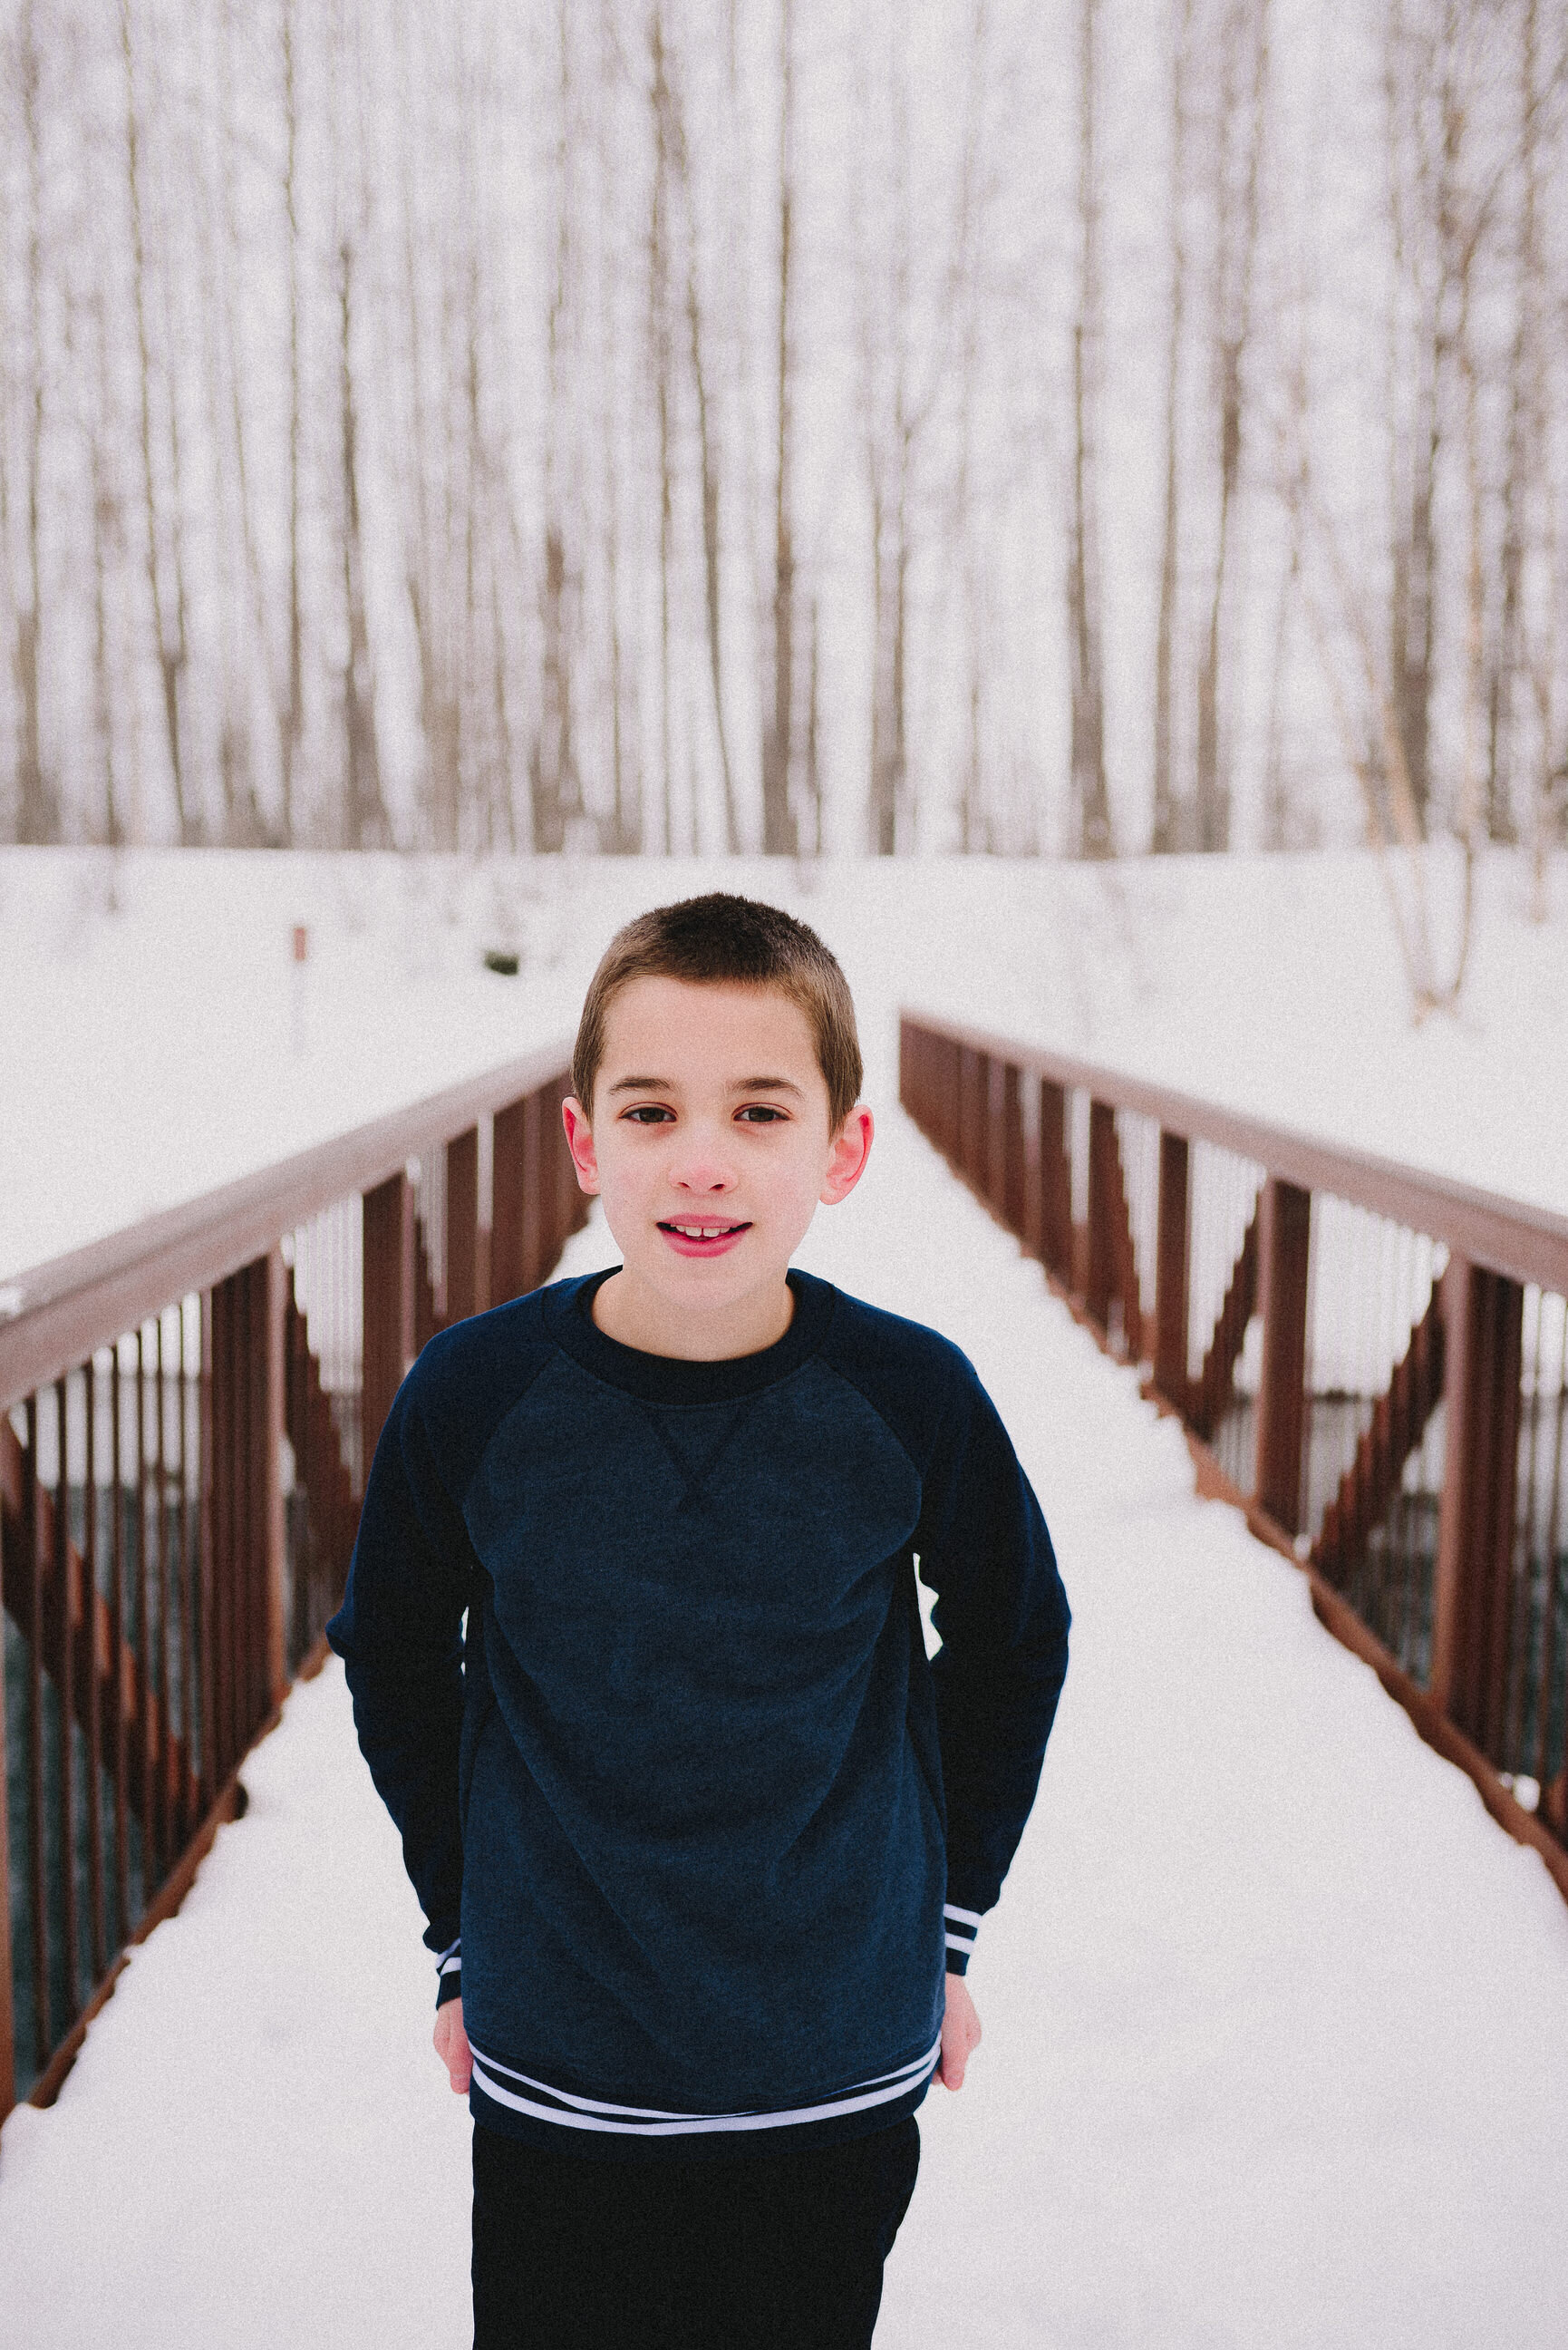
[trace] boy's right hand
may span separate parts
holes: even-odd
[[[463,2023],[462,1999],[448,2000],[438,2011],[433,2035],[435,2050],[448,2072],[453,2094],[465,2095],[469,2088],[472,2068],[472,2054]]]

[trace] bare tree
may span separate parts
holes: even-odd
[[[686,312],[699,450],[704,579],[704,611],[716,743],[719,754],[727,849],[732,856],[741,849],[738,813],[726,724],[722,649],[722,590],[719,465],[715,427],[709,390],[703,307],[700,287],[698,227],[684,107],[675,56],[668,47],[661,52],[662,74],[656,74],[655,88],[666,110],[665,148],[686,216]]]
[[[1184,226],[1188,111],[1187,82],[1195,0],[1176,0],[1172,60],[1168,210],[1170,240],[1165,419],[1164,482],[1155,689],[1152,850],[1166,854],[1179,847],[1173,737],[1175,645],[1179,595],[1180,388],[1186,293],[1187,251]]]
[[[161,516],[153,422],[153,363],[149,319],[149,276],[144,216],[140,126],[135,80],[135,50],[130,0],[120,0],[119,23],[126,107],[125,151],[131,240],[131,284],[139,390],[139,435],[146,539],[145,556],[178,838],[182,846],[197,840],[202,832],[198,810],[190,805],[186,781],[180,688],[188,659],[178,395],[172,369],[164,369],[169,470],[168,516]],[[170,261],[164,254],[165,283]]]
[[[658,439],[659,663],[659,743],[663,854],[673,854],[671,742],[671,608],[674,504],[673,471],[673,339],[670,243],[670,159],[662,8],[657,0],[649,19],[654,153],[648,236],[649,328]]]
[[[340,549],[348,650],[342,678],[345,743],[344,847],[358,848],[389,845],[390,829],[382,795],[365,592],[358,471],[358,417],[353,355],[354,246],[345,235],[338,247],[339,386],[341,487]]]
[[[1223,771],[1221,657],[1228,567],[1243,445],[1244,377],[1259,230],[1261,179],[1269,59],[1269,0],[1237,0],[1226,11],[1220,30],[1220,115],[1215,161],[1214,352],[1219,431],[1219,509],[1207,627],[1198,677],[1194,813],[1197,847],[1220,851],[1231,845],[1230,781]],[[1241,187],[1235,185],[1237,145],[1241,145]]]
[[[295,829],[296,772],[304,730],[304,632],[301,582],[301,452],[302,421],[300,286],[300,234],[297,195],[299,107],[296,54],[296,0],[280,0],[279,35],[283,79],[283,160],[281,189],[286,234],[288,307],[287,554],[286,681],[278,710],[280,779],[279,839],[286,847],[293,843]]]
[[[793,0],[780,0],[780,60],[776,424],[773,610],[773,707],[763,742],[763,854],[794,856],[797,847],[797,828],[790,796],[794,668],[794,566],[792,496],[792,249],[794,213],[793,158],[794,89]]]
[[[635,730],[628,723],[628,682],[636,663],[627,660],[623,618],[620,441],[618,404],[619,297],[617,245],[620,179],[615,105],[618,92],[627,75],[616,22],[616,0],[600,0],[598,161],[600,193],[600,297],[605,328],[600,370],[603,429],[603,538],[610,738],[611,804],[607,822],[601,825],[601,846],[615,854],[636,854],[642,846],[640,770],[636,758]]]
[[[1077,231],[1079,242],[1077,304],[1072,329],[1073,462],[1067,581],[1071,676],[1070,775],[1077,853],[1091,858],[1114,854],[1105,753],[1105,695],[1102,636],[1098,492],[1098,413],[1101,388],[1103,301],[1100,253],[1101,184],[1096,139],[1098,0],[1079,0]]]
[[[92,523],[92,566],[93,723],[101,774],[101,838],[107,847],[118,848],[125,837],[117,784],[115,700],[117,682],[110,639],[110,575],[123,550],[124,516],[111,455],[112,411],[109,341],[102,289],[95,287],[91,310],[96,400],[89,406],[88,435]]]
[[[42,316],[44,277],[41,96],[41,57],[37,36],[36,0],[25,0],[16,31],[15,70],[20,96],[26,157],[26,348],[24,456],[26,596],[17,613],[14,660],[21,718],[17,760],[17,837],[24,842],[46,842],[57,836],[59,813],[56,793],[44,769],[40,702],[40,653],[42,614],[40,494],[45,423],[45,360]]]

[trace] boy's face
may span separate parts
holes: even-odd
[[[871,1113],[858,1107],[836,1133],[830,1132],[827,1092],[805,1014],[778,990],[645,977],[631,982],[613,1002],[590,1113],[573,1098],[563,1106],[566,1130],[583,1190],[602,1195],[607,1220],[625,1263],[595,1295],[595,1320],[609,1336],[649,1352],[696,1359],[722,1359],[772,1345],[787,1328],[793,1307],[784,1271],[818,1204],[837,1202],[857,1181],[871,1141]]]

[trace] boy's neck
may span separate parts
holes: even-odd
[[[691,1361],[728,1360],[761,1352],[784,1338],[794,1314],[794,1296],[784,1276],[707,1315],[685,1304],[679,1307],[622,1268],[600,1284],[591,1298],[591,1315],[595,1326],[609,1339],[642,1353]]]

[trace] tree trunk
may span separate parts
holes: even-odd
[[[1224,851],[1231,843],[1231,795],[1221,741],[1226,691],[1221,671],[1228,567],[1243,442],[1243,372],[1251,326],[1251,299],[1259,229],[1261,177],[1269,47],[1268,0],[1244,0],[1230,13],[1222,33],[1221,127],[1216,162],[1216,356],[1219,384],[1219,514],[1206,637],[1198,678],[1195,790],[1196,846],[1202,851]],[[1233,76],[1241,62],[1243,29],[1250,23],[1253,46],[1246,167],[1238,224],[1231,161],[1238,103]]]
[[[775,498],[773,613],[773,712],[765,731],[763,754],[763,854],[794,856],[797,847],[796,825],[790,800],[794,685],[794,579],[792,514],[792,359],[790,310],[793,215],[792,145],[794,90],[793,40],[793,0],[781,0],[780,177]]]
[[[1078,301],[1072,339],[1073,462],[1067,595],[1071,659],[1071,721],[1070,769],[1078,855],[1103,858],[1114,854],[1105,759],[1097,489],[1097,421],[1102,307],[1099,252],[1100,185],[1096,134],[1097,104],[1096,77],[1098,0],[1081,0],[1079,16]]]
[[[345,744],[344,847],[358,849],[389,845],[390,834],[381,791],[374,707],[374,691],[365,602],[358,465],[358,420],[351,348],[354,254],[347,238],[339,247],[339,376],[342,519],[341,553],[348,651],[343,675]]]
[[[1168,338],[1167,350],[1163,512],[1156,656],[1152,851],[1168,854],[1180,846],[1174,763],[1174,663],[1179,591],[1179,386],[1185,300],[1186,245],[1183,226],[1187,123],[1186,80],[1194,0],[1179,0],[1172,61],[1169,189],[1170,264]]]

